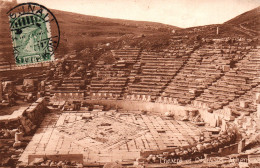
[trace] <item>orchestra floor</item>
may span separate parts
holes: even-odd
[[[140,152],[173,148],[179,146],[186,146],[190,144],[194,144],[199,141],[200,137],[210,135],[204,127],[198,126],[190,122],[179,121],[155,115],[146,115],[135,113],[130,111],[126,112],[104,111],[88,111],[84,112],[76,112],[50,113],[47,115],[34,135],[31,141],[26,148],[19,161],[23,163],[28,163],[28,155],[42,155],[83,154],[83,163],[120,161],[129,160],[134,160],[140,156]]]

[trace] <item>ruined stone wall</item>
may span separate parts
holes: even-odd
[[[224,123],[222,122],[227,122],[237,120],[241,121],[240,117],[236,119],[231,113],[228,109],[224,109],[221,111],[215,111],[212,113],[208,112],[208,109],[199,108],[190,106],[183,106],[176,104],[170,104],[155,102],[144,102],[140,101],[122,100],[102,100],[96,99],[98,100],[87,100],[87,103],[94,104],[98,104],[106,106],[108,108],[112,108],[110,107],[122,109],[130,111],[146,111],[163,115],[167,112],[179,116],[185,116],[187,110],[198,110],[204,122],[209,124],[210,126],[214,127],[218,126],[219,127]],[[260,120],[254,119],[257,120],[253,122],[253,125],[256,125],[256,122],[259,122]],[[246,122],[245,121],[244,125],[251,125]]]
[[[156,113],[165,114],[165,112],[170,112],[174,114],[174,115],[178,115],[182,116],[185,115],[185,110],[190,110],[194,108],[190,107],[186,107],[178,105],[172,104],[168,104],[149,102],[136,101],[124,100],[87,100],[87,103],[95,104],[99,104],[104,105],[108,107],[114,107],[121,108],[125,110],[132,111],[137,111],[135,110],[142,111],[147,111]]]
[[[219,125],[218,121],[226,117],[228,117],[220,114],[210,113],[209,113],[207,109],[202,109],[204,108],[199,109],[197,107],[187,106],[178,105],[178,104],[154,102],[135,101],[133,100],[103,100],[98,99],[94,100],[87,100],[88,103],[93,104],[99,104],[107,106],[108,108],[113,107],[121,108],[125,110],[132,111],[147,111],[155,113],[164,114],[167,112],[169,112],[175,115],[183,116],[186,115],[185,111],[188,110],[194,110],[198,109],[201,115],[201,116],[205,122],[210,124],[212,126],[217,126]]]
[[[188,110],[193,110],[198,109],[193,107],[183,106],[176,104],[170,104],[155,102],[132,101],[130,100],[102,100],[98,99],[96,100],[87,100],[88,103],[93,104],[99,104],[104,105],[108,107],[115,107],[130,111],[147,111],[155,113],[164,114],[167,112],[169,112],[175,115],[182,116],[186,115],[185,111]],[[217,122],[223,118],[216,114],[210,113],[205,109],[199,109],[201,116],[205,122],[210,124],[212,126],[217,126],[220,124]]]
[[[25,133],[28,134],[34,130],[41,122],[44,116],[44,114],[48,112],[48,108],[46,107],[46,103],[44,98],[40,98],[35,102],[31,104],[31,105],[27,107],[23,107],[18,110],[15,111],[10,115],[1,116],[0,121],[0,128],[13,129],[15,129],[19,127],[20,126],[23,128]]]

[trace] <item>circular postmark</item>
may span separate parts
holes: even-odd
[[[58,47],[60,39],[60,31],[58,22],[56,18],[51,11],[42,5],[35,3],[28,2],[30,3],[22,3],[14,7],[7,12],[9,19],[10,23],[11,35],[13,44],[14,54],[16,65],[24,65],[37,63],[49,61],[54,61],[54,52]]]

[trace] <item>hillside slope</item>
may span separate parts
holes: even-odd
[[[257,32],[259,35],[260,29],[260,6],[256,8],[255,8],[240,15],[226,22],[225,23],[225,24],[229,24],[238,26],[246,31]]]
[[[157,23],[151,22],[133,21],[117,19],[112,19],[93,16],[90,16],[67,12],[56,10],[51,10],[56,17],[58,21],[60,29],[61,35],[60,44],[58,49],[56,52],[59,57],[69,52],[76,50],[80,51],[86,48],[95,47],[99,45],[119,40],[122,36],[126,35],[130,35],[134,37],[158,34],[164,32],[170,32],[173,30],[179,29],[178,27]],[[14,63],[13,54],[12,43],[10,35],[9,21],[6,13],[14,4],[6,5],[0,5],[0,39],[1,37],[0,46],[0,62],[6,61],[9,62]]]
[[[159,23],[149,22],[135,21],[105,18],[93,16],[84,15],[61,11],[56,10],[52,10],[58,21],[60,26],[61,35],[61,39],[60,46],[58,51],[61,55],[60,51],[75,50],[79,51],[88,48],[96,47],[100,45],[112,42],[119,42],[122,37],[129,37],[134,38],[144,36],[151,36],[161,34],[165,34],[171,33],[172,30],[180,29],[180,28],[173,26],[163,24]]]
[[[166,48],[170,43],[171,36],[187,36],[187,41],[193,43],[196,38],[212,38],[235,37],[241,37],[252,38],[259,37],[260,22],[259,20],[260,16],[259,12],[260,7],[259,7],[238,16],[222,24],[209,25],[194,27],[183,29],[177,27],[154,22],[136,21],[104,18],[100,17],[83,15],[74,13],[56,10],[51,10],[58,20],[61,34],[60,44],[58,49],[55,53],[56,57],[59,58],[64,57],[64,55],[77,55],[77,59],[80,59],[88,57],[94,57],[96,59],[107,50],[119,48],[126,45],[136,46],[142,48]],[[1,4],[0,9],[0,39],[1,37],[0,46],[0,62],[7,62],[14,63],[13,54],[12,43],[10,35],[9,21],[6,13],[11,7],[3,7]],[[216,34],[217,27],[219,30],[219,34]],[[173,35],[172,30],[176,30]]]

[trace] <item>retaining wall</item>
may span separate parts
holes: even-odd
[[[24,129],[25,133],[29,133],[37,127],[41,122],[44,116],[44,114],[48,112],[48,108],[46,106],[45,98],[39,98],[38,100],[27,107],[23,107],[18,110],[14,111],[11,115],[5,115],[0,117],[0,128],[13,129],[15,129],[19,127],[20,125]]]
[[[176,115],[184,116],[186,114],[185,111],[186,110],[191,110],[196,108],[189,107],[185,107],[180,105],[170,104],[159,103],[151,102],[134,101],[128,100],[87,100],[87,103],[94,104],[98,104],[103,105],[107,107],[114,107],[121,108],[125,110],[132,111],[140,111],[144,110],[145,111],[163,114],[165,114],[165,112],[171,112]]]
[[[142,111],[142,110],[154,113],[162,114],[163,115],[167,112],[173,113],[175,115],[181,116],[185,116],[186,114],[185,110],[199,110],[201,116],[205,122],[210,124],[212,126],[220,126],[219,120],[220,121],[223,119],[230,121],[228,119],[231,115],[232,114],[228,115],[215,113],[209,113],[207,109],[200,108],[196,107],[177,105],[179,104],[173,104],[150,102],[137,101],[129,100],[100,100],[96,99],[98,100],[87,100],[87,103],[94,104],[98,104],[103,105],[109,108],[112,107],[122,108],[122,109],[130,111]]]

